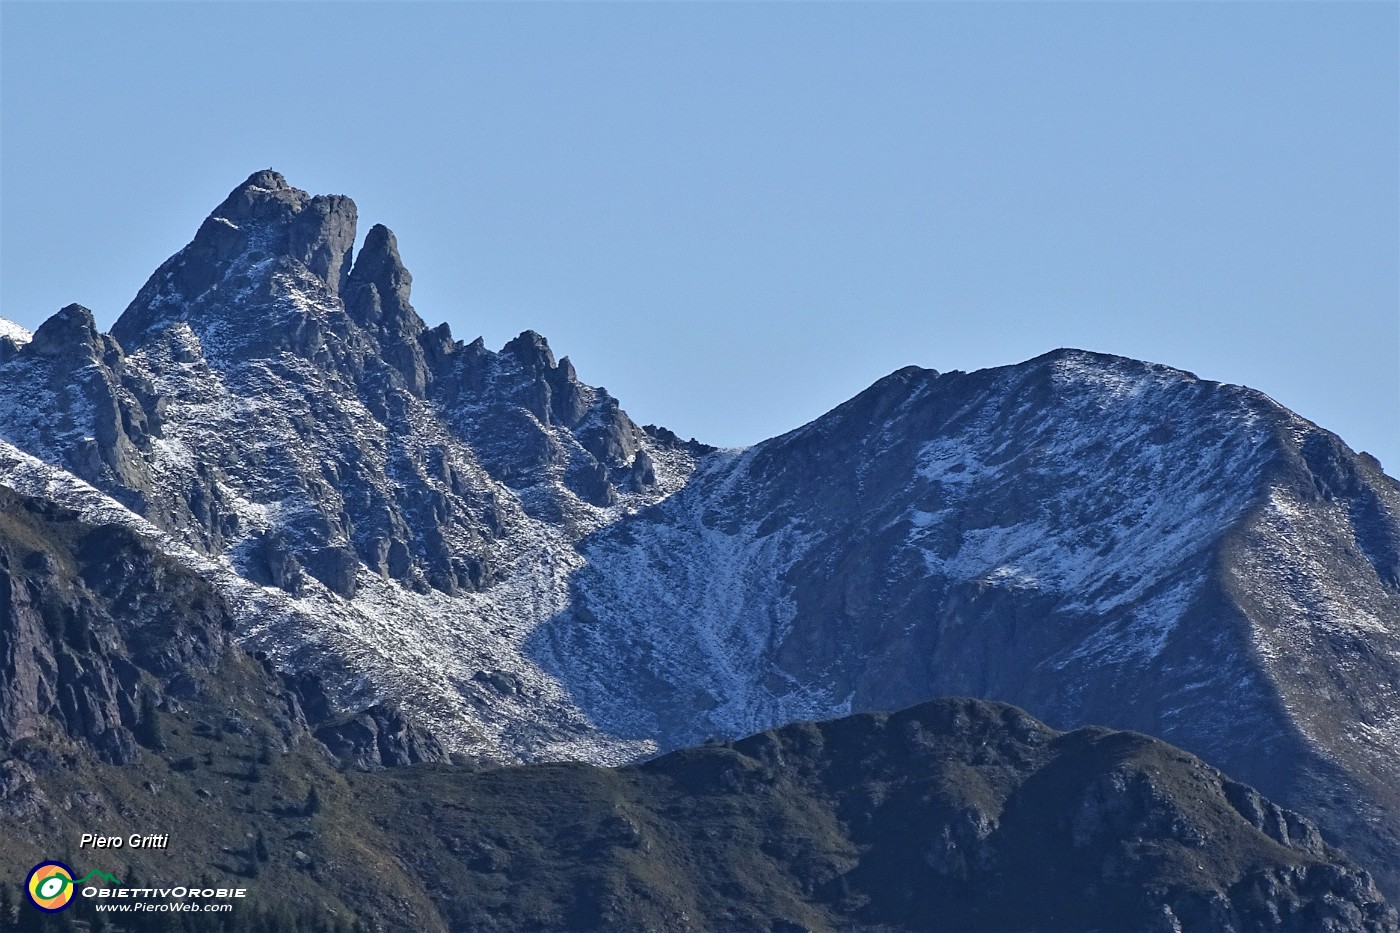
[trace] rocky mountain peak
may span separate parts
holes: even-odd
[[[84,306],[75,303],[67,305],[44,322],[34,333],[27,350],[40,357],[51,358],[65,357],[86,360],[101,359],[105,349],[103,339],[97,328],[92,312]]]
[[[545,337],[532,330],[526,330],[503,346],[501,353],[518,361],[522,367],[533,371],[554,370],[557,365],[552,351]]]
[[[356,234],[357,211],[353,200],[343,195],[311,195],[288,184],[283,176],[270,169],[255,173],[220,204],[205,221],[191,246],[212,248],[217,258],[234,258],[247,252],[252,245],[270,257],[284,256],[302,263],[323,280],[332,294],[340,293],[349,274],[351,253]],[[226,251],[231,255],[220,257],[220,251]]]
[[[295,190],[287,182],[284,176],[271,167],[253,172],[237,190],[248,188],[257,188],[269,190]]]
[[[178,320],[193,320],[221,309],[226,311],[234,300],[274,294],[267,281],[274,273],[310,273],[332,299],[348,285],[357,219],[355,202],[344,195],[313,195],[289,185],[280,174],[269,169],[255,173],[226,197],[202,223],[193,240],[158,269],[113,327],[113,335],[127,348],[141,345],[150,331]]]
[[[265,216],[275,215],[279,209],[276,205],[283,205],[293,213],[299,212],[310,197],[306,192],[289,185],[283,175],[271,169],[265,169],[254,173],[242,183],[233,189],[223,202],[210,215],[235,222],[251,220],[260,215]]]

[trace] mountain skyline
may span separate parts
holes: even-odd
[[[1011,6],[547,7],[401,6],[388,18],[365,6],[284,8],[276,29],[221,5],[152,7],[19,5],[6,9],[0,59],[4,158],[0,312],[31,328],[71,301],[91,307],[104,330],[229,185],[259,166],[274,166],[315,191],[353,193],[369,215],[393,228],[413,260],[423,316],[496,349],[527,328],[543,334],[647,422],[724,447],[749,445],[804,424],[904,365],[966,371],[1016,363],[1064,346],[1171,364],[1210,379],[1255,387],[1395,469],[1400,447],[1393,411],[1400,394],[1400,256],[1397,16],[1392,6]],[[313,108],[256,106],[344,72],[349,61],[376,63],[354,94],[323,95]],[[393,114],[393,131],[364,132],[366,114]],[[218,37],[216,68],[194,37]],[[242,49],[262,47],[260,68],[242,67]]]
[[[211,578],[241,614],[240,642],[288,673],[315,673],[338,710],[393,701],[452,752],[493,760],[626,762],[716,736],[733,738],[791,721],[902,707],[951,692],[1015,702],[1061,729],[1092,722],[1164,736],[1312,816],[1388,884],[1400,832],[1393,686],[1400,677],[1400,486],[1372,459],[1260,393],[1156,364],[1068,349],[976,373],[902,368],[811,423],[744,450],[719,450],[634,421],[606,390],[583,383],[540,335],[527,331],[496,352],[426,324],[411,306],[411,278],[389,229],[375,224],[356,253],[357,206],[346,196],[314,196],[263,170],[236,187],[150,280],[107,335],[81,305],[63,308],[22,344],[0,337],[0,466],[16,490],[53,496],[156,536],[164,552]]]
[[[1400,933],[1400,4],[654,3],[0,3],[0,932],[517,933],[1008,933]]]
[[[1369,434],[1371,440],[1366,443],[1354,445],[1354,449],[1370,454],[1389,472],[1395,463],[1400,463],[1400,426],[1389,436],[1385,431]],[[714,446],[741,449],[753,446],[768,438],[802,426],[814,417],[819,416],[820,411],[811,411],[810,418],[786,425],[775,425],[766,429],[771,433],[751,435],[748,440],[737,440],[731,432],[722,429],[717,432],[727,436]],[[39,312],[29,315],[6,316],[0,308],[0,336],[10,333],[17,338],[27,339],[34,329],[48,319]],[[865,385],[874,372],[857,373],[848,371],[843,378],[853,393]],[[1062,345],[1057,347],[1044,347],[1042,352],[1069,349],[1078,349],[1109,356],[1125,356],[1086,345]],[[711,437],[702,427],[698,433],[682,428],[679,433],[704,443],[711,443],[718,439]],[[712,416],[702,416],[697,419],[694,409],[687,409],[682,411],[680,416],[683,422],[692,423],[697,420],[703,424],[712,422]],[[587,370],[604,381],[614,382],[619,378],[616,374],[610,378],[606,372],[599,372],[597,365],[588,365]],[[94,320],[100,322],[106,319],[111,326],[120,316],[120,312],[109,312],[103,315],[94,314]],[[664,426],[678,423],[674,418],[668,418],[665,412],[657,412],[654,421]],[[529,333],[537,333],[548,329],[544,327],[523,326],[518,332],[517,336]],[[1214,379],[1228,384],[1241,384],[1232,381],[1228,372],[1214,373]],[[983,366],[974,366],[973,369],[989,368],[1014,363],[1012,359],[1005,359]],[[715,388],[711,385],[696,385],[700,395],[704,395],[707,388]],[[516,338],[503,338],[498,346],[504,347]],[[630,394],[639,394],[644,398],[647,392],[643,391]],[[917,362],[910,361],[905,364],[919,366]],[[633,384],[631,377],[624,380],[629,384]],[[1293,406],[1280,402],[1291,409],[1296,410]],[[497,329],[501,328],[501,324],[494,322]],[[1144,358],[1126,354],[1130,358]],[[961,361],[951,360],[955,365]],[[1396,360],[1400,364],[1400,354]]]

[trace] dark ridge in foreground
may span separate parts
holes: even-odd
[[[422,873],[452,893],[442,907],[454,929],[833,931],[1288,931],[1397,929],[1396,917],[1366,874],[1322,841],[1315,827],[1178,749],[1144,735],[1094,727],[1061,734],[1007,704],[956,698],[933,701],[905,711],[793,725],[735,742],[698,747],[617,771],[565,764],[521,766],[463,778],[438,768],[385,771],[363,779],[394,791],[373,796],[403,802],[430,796],[455,802],[426,819],[401,802],[394,819],[415,839],[431,835],[446,847],[465,846],[465,860],[419,856]]]

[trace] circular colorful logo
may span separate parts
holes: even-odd
[[[38,864],[30,871],[26,884],[26,890],[29,898],[35,906],[41,910],[53,913],[65,909],[72,900],[74,892],[73,871],[63,863],[55,861],[46,861]]]

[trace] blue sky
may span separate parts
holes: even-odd
[[[526,327],[542,332],[588,382],[605,385],[636,418],[722,445],[747,444],[798,426],[904,364],[964,370],[1019,361],[1064,345],[1166,362],[1210,378],[1256,386],[1400,472],[1400,12],[1394,3],[725,4],[6,3],[0,4],[0,313],[31,327],[68,301],[87,303],[108,326],[158,264],[185,243],[211,208],[252,170],[272,166],[309,191],[354,196],[363,228],[381,221],[397,232],[423,318],[496,347]]]

